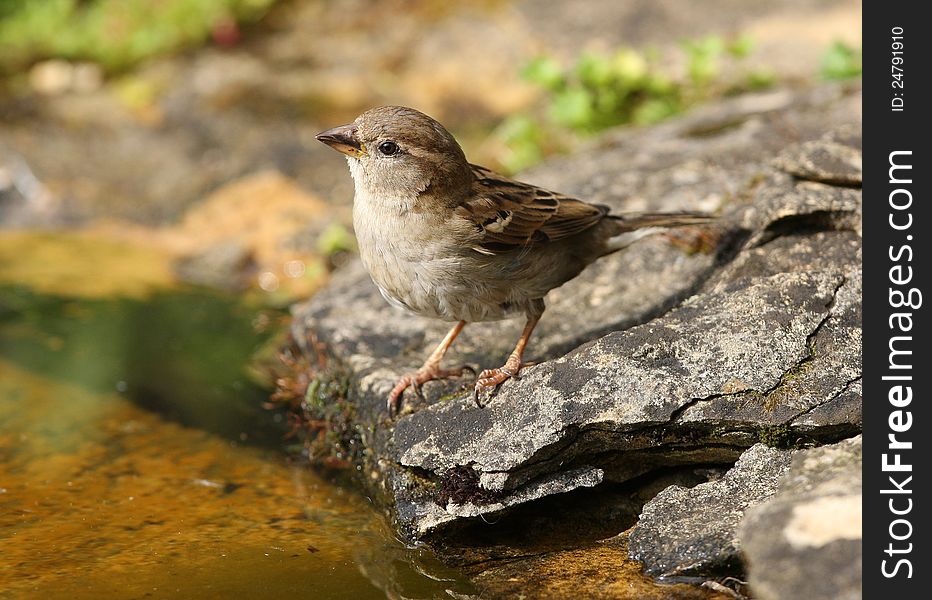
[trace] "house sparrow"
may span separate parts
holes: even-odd
[[[420,394],[420,386],[428,381],[460,375],[469,368],[443,369],[440,361],[467,322],[492,321],[523,313],[527,319],[524,330],[503,367],[481,371],[474,386],[474,398],[519,375],[525,347],[545,308],[544,299],[548,292],[577,276],[590,263],[662,228],[709,223],[709,215],[690,213],[611,215],[607,206],[596,205],[507,178],[469,162],[454,137],[436,120],[409,107],[385,106],[364,112],[352,123],[319,133],[316,139],[346,155],[355,188],[353,219],[361,260],[386,301],[420,315],[456,323],[419,370],[401,377],[387,398],[389,415],[400,410],[404,391],[411,386]]]

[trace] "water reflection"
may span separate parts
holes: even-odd
[[[213,291],[170,288],[140,296],[76,297],[7,282],[0,284],[0,589],[11,596],[92,597],[279,597],[288,594],[318,598],[444,598],[473,592],[459,575],[442,567],[426,552],[408,550],[392,538],[384,522],[364,497],[323,480],[298,460],[291,464],[281,450],[284,428],[260,404],[266,393],[250,380],[242,365],[262,341],[251,326],[257,312]]]
[[[250,355],[263,341],[250,324],[257,311],[240,305],[231,298],[209,290],[189,289],[157,292],[142,299],[129,297],[80,299],[35,293],[27,287],[0,287],[0,357],[28,371],[99,394],[115,393],[136,405],[183,424],[211,431],[230,440],[248,439],[257,444],[279,447],[284,429],[274,426],[276,419],[259,406],[267,393],[248,378],[244,365]],[[110,407],[110,403],[93,397],[91,404]]]

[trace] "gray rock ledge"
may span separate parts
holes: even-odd
[[[406,539],[438,542],[460,525],[507,515],[536,500],[580,488],[639,481],[641,477],[683,467],[728,467],[755,444],[786,448],[832,443],[861,432],[860,341],[860,182],[859,91],[848,86],[827,86],[801,92],[780,91],[726,101],[657,127],[611,133],[580,153],[548,162],[521,178],[623,210],[717,210],[721,216],[712,247],[688,247],[660,235],[645,239],[620,254],[603,259],[548,297],[548,309],[529,347],[529,359],[541,361],[504,386],[486,408],[477,408],[463,389],[472,379],[427,384],[425,401],[408,394],[408,411],[391,421],[385,413],[385,397],[397,377],[419,365],[448,327],[401,312],[386,304],[358,262],[340,269],[327,289],[293,310],[292,334],[300,347],[313,338],[347,377],[345,396],[353,429],[356,462],[366,486],[381,499]],[[482,368],[500,365],[518,336],[522,322],[468,325],[446,360]]]

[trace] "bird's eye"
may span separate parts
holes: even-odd
[[[395,142],[391,141],[386,141],[379,144],[378,149],[380,153],[386,156],[390,156],[395,154],[399,151],[399,147]]]

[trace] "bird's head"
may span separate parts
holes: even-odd
[[[431,194],[452,201],[467,190],[472,174],[462,149],[452,135],[436,120],[414,109],[397,106],[384,106],[369,110],[356,118],[353,123],[328,130],[316,135],[317,139],[347,156],[356,187],[371,194],[387,197],[415,198],[429,189]]]

